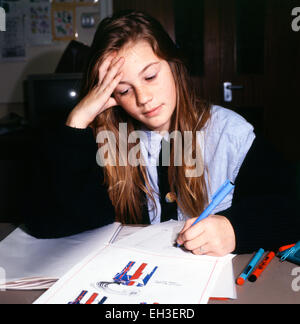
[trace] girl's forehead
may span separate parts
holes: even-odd
[[[140,40],[141,41],[134,42],[130,42],[126,44],[118,51],[117,56],[119,58],[124,56],[125,60],[130,60],[132,63],[140,61],[145,61],[149,59],[158,59],[152,48],[148,42]]]
[[[141,41],[134,43],[130,43],[124,46],[117,54],[117,58],[125,57],[124,63],[119,71],[123,72],[123,80],[119,83],[132,83],[134,79],[140,77],[144,71],[146,71],[148,66],[156,66],[152,63],[158,63],[163,61],[157,57],[152,48],[146,41]]]

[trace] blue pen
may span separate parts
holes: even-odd
[[[259,250],[254,256],[245,269],[242,273],[237,280],[237,284],[239,285],[243,285],[245,281],[253,271],[255,267],[256,266],[263,255],[265,251],[263,250],[265,249],[260,248]]]
[[[195,221],[191,226],[193,226],[202,220],[208,217],[212,212],[224,199],[229,193],[233,190],[234,186],[229,180],[226,180],[224,184],[220,187],[214,195],[213,195],[211,203],[208,206]],[[181,244],[177,244],[177,247],[181,246],[179,245]]]

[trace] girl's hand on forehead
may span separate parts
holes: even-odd
[[[109,81],[112,81],[117,74],[119,74],[120,67],[123,65],[124,60],[123,56],[118,58],[116,53],[112,53],[103,61],[99,68],[98,78],[98,82],[97,87],[101,88],[107,86]]]
[[[118,58],[114,52],[108,56],[102,63],[99,68],[97,85],[87,94],[71,112],[65,124],[71,127],[82,128],[87,128],[95,118],[105,110],[117,105],[116,100],[111,96],[122,77],[122,73],[120,70],[125,61],[124,57]]]

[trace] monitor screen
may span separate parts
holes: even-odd
[[[26,101],[25,118],[30,126],[40,126],[46,123],[60,122],[64,122],[70,111],[77,105],[79,98],[79,93],[81,84],[82,74],[78,73],[58,74],[52,73],[54,74],[43,74],[29,75],[25,83],[25,103]]]

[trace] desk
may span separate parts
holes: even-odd
[[[275,258],[262,275],[255,283],[246,282],[242,287],[237,286],[237,294],[238,298],[236,300],[222,301],[210,301],[211,304],[270,304],[300,304],[300,278],[296,279],[297,277],[292,275],[292,270],[299,267],[298,278],[300,275],[300,266],[298,266],[288,262],[281,263],[278,258]],[[43,291],[0,291],[0,304],[30,304],[45,292]],[[233,266],[235,277],[236,279],[252,257],[252,255],[238,255],[233,260]],[[0,223],[0,240],[6,237],[9,233],[15,229],[14,225],[6,223]],[[299,287],[299,291],[294,291],[292,287],[292,282],[296,281],[296,288]]]

